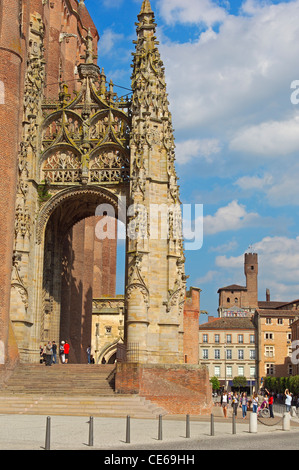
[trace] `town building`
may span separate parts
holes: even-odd
[[[235,318],[227,317],[211,318],[210,321],[199,326],[199,363],[208,366],[210,377],[217,377],[222,387],[231,391],[234,377],[240,376],[247,378],[247,389],[249,393],[256,388],[256,357],[257,353],[256,348],[256,331],[255,326],[251,318],[247,317],[239,317]]]
[[[292,371],[293,375],[299,375],[299,316],[294,319],[294,320],[291,325],[291,331],[292,341],[291,345]]]
[[[276,309],[256,309],[253,320],[256,328],[257,344],[257,380],[262,386],[263,377],[267,376],[286,377],[291,375],[295,375],[295,369],[292,363],[292,343],[293,339],[292,334],[293,329],[292,324],[298,317],[298,311],[286,309],[280,307]]]
[[[219,316],[225,318],[234,318],[237,320],[245,317],[250,318],[255,328],[256,346],[256,354],[255,358],[256,362],[255,372],[256,385],[261,386],[263,382],[263,377],[268,376],[288,376],[294,374],[295,370],[292,363],[292,331],[291,326],[294,321],[299,315],[299,301],[295,300],[290,302],[282,301],[272,301],[269,289],[266,290],[266,300],[262,301],[258,299],[258,254],[254,253],[245,253],[244,258],[244,271],[246,279],[246,286],[243,286],[234,284],[226,287],[223,287],[218,290],[219,298]]]

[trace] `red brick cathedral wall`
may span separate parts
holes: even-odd
[[[82,61],[80,54],[84,52],[84,39],[89,28],[94,38],[94,48],[96,52],[99,36],[95,27],[84,4],[74,0],[58,0],[46,2],[39,0],[0,0],[0,7],[0,184],[0,361],[0,372],[12,365],[16,359],[16,350],[13,336],[10,332],[10,325],[9,314],[14,232],[18,155],[22,133],[24,86],[29,40],[30,14],[40,14],[45,27],[44,43],[46,66],[46,85],[44,90],[47,98],[57,98],[59,91],[59,78],[69,82],[69,93],[76,89],[75,66]],[[75,34],[78,38],[68,38],[73,42],[71,47],[66,47],[64,42],[59,42],[61,32]]]

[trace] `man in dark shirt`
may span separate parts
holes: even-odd
[[[56,364],[57,360],[57,346],[54,340],[52,343],[52,353],[53,351],[52,358],[52,363],[55,364]]]

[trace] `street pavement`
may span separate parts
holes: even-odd
[[[191,416],[190,423],[190,438],[186,436],[186,416],[167,416],[162,418],[162,439],[159,440],[158,419],[130,419],[130,437],[127,433],[127,418],[93,418],[93,442],[90,441],[90,430],[89,417],[55,416],[50,417],[50,450],[101,450],[103,457],[115,455],[111,452],[117,450],[121,452],[148,451],[171,450],[175,452],[194,450],[247,450],[251,449],[264,450],[299,450],[299,422],[298,418],[291,419],[291,431],[282,431],[282,420],[279,416],[274,420],[264,420],[265,424],[258,422],[257,434],[249,433],[249,414],[246,420],[238,418],[236,422],[236,434],[232,433],[232,420],[215,417],[214,430],[214,436],[211,436],[210,417],[199,417]],[[1,414],[0,419],[0,450],[45,450],[47,417],[34,415],[9,415]]]

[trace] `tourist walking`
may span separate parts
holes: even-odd
[[[65,358],[65,362],[67,365],[69,358],[69,354],[70,346],[68,342],[66,341],[64,345],[64,352]]]
[[[65,359],[64,348],[65,342],[63,341],[61,341],[59,349],[59,353],[61,362],[63,364],[65,363]]]
[[[40,363],[41,365],[44,361],[44,356],[43,358],[44,353],[44,349],[42,345],[40,345]]]
[[[274,394],[272,393],[270,393],[268,402],[270,414],[270,418],[274,418],[273,408],[274,404]]]
[[[46,352],[45,354],[46,358],[45,363],[46,361],[46,366],[51,366],[52,358],[52,344],[49,340],[46,346]]]
[[[221,404],[223,411],[224,417],[227,418],[227,414],[228,400],[228,395],[226,389],[221,396]]]
[[[286,389],[285,392],[285,399],[286,411],[289,412],[290,412],[291,408],[292,399],[292,395],[290,393],[288,389]]]
[[[252,401],[253,413],[257,413],[258,404],[259,400],[258,395],[255,391],[253,394]]]
[[[245,392],[244,391],[241,398],[242,414],[243,419],[246,419],[247,415],[247,411],[248,401],[247,396]]]
[[[52,358],[52,364],[56,364],[57,362],[57,346],[55,342],[56,341],[52,341],[52,353],[53,351]]]
[[[90,344],[87,348],[87,351],[86,349],[87,354],[88,364],[91,364],[91,348]]]
[[[233,412],[235,416],[237,416],[237,412],[239,401],[239,400],[237,392],[235,392],[232,399]]]

